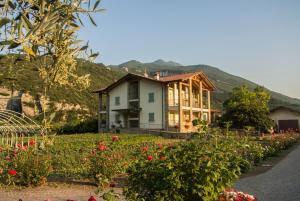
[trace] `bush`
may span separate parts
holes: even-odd
[[[98,131],[98,120],[96,119],[88,119],[80,122],[76,122],[70,123],[64,125],[60,125],[54,126],[53,130],[58,134],[65,134],[84,133],[97,133]]]
[[[144,157],[136,161],[129,167],[127,171],[129,175],[128,180],[128,185],[124,192],[127,199],[136,201],[141,200],[147,201],[154,200],[176,200],[180,201],[209,200],[217,200],[219,193],[223,191],[227,187],[231,186],[232,182],[237,178],[240,173],[239,164],[237,158],[230,147],[221,145],[213,146],[212,143],[203,143],[199,141],[192,141],[173,147],[165,147],[151,153],[147,152],[143,153]]]
[[[102,189],[108,186],[113,178],[115,176],[120,173],[124,172],[125,168],[125,159],[126,152],[119,149],[118,148],[117,142],[119,138],[117,136],[113,136],[112,143],[110,143],[106,146],[107,145],[103,142],[99,142],[96,150],[93,150],[90,157],[90,174],[94,179],[97,185],[100,189]]]
[[[43,184],[47,182],[47,177],[51,171],[51,160],[48,154],[40,150],[36,151],[33,145],[28,147],[19,145],[17,149],[12,150],[9,148],[2,150],[0,167],[1,171],[0,178],[0,182],[7,185],[11,184],[15,184],[29,186],[38,186]]]

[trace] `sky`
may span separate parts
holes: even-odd
[[[99,26],[95,27],[88,23],[80,30],[79,37],[89,42],[93,50],[101,53],[96,62],[107,64],[120,64],[132,59],[144,62],[151,62],[158,59],[171,60],[186,65],[205,64],[217,67],[224,71],[250,80],[277,92],[300,99],[300,0],[294,0],[179,0],[102,0],[100,5],[107,10],[93,16]]]

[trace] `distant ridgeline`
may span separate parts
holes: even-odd
[[[138,61],[132,60],[125,63],[118,65],[109,67],[113,69],[118,69],[126,72],[126,71],[135,73],[142,74],[146,71],[149,75],[153,75],[155,72],[160,71],[162,76],[187,72],[203,71],[207,74],[210,80],[216,85],[217,89],[213,94],[212,100],[213,104],[213,108],[221,109],[224,101],[228,96],[234,87],[245,85],[252,89],[259,85],[243,78],[229,74],[215,67],[199,64],[201,65],[197,65],[183,66],[175,62],[170,61],[166,62],[162,60],[158,60],[154,62],[150,63],[142,63]],[[269,90],[271,96],[270,107],[271,109],[278,106],[286,106],[300,111],[300,99],[292,98]]]
[[[147,73],[151,76],[155,72],[160,71],[162,76],[186,72],[199,71],[204,71],[214,83],[218,89],[213,93],[212,102],[213,109],[221,109],[224,101],[228,96],[233,87],[244,85],[254,88],[258,85],[247,80],[227,73],[222,71],[217,68],[205,65],[182,66],[178,63],[171,61],[167,62],[160,60],[150,63],[142,63],[138,61],[131,61],[115,66],[106,66],[102,64],[96,64],[79,58],[78,63],[78,74],[90,74],[91,84],[88,90],[81,91],[76,89],[56,87],[49,91],[49,99],[45,101],[51,111],[58,111],[57,121],[67,121],[71,119],[82,118],[89,116],[96,116],[98,103],[96,95],[91,93],[91,91],[105,87],[115,81],[128,72],[142,74]],[[0,57],[0,107],[14,108],[25,113],[29,116],[38,116],[43,110],[43,95],[42,82],[39,78],[39,74],[32,66],[29,62],[23,61],[19,61],[15,62],[16,55],[6,55]],[[270,105],[272,108],[278,106],[283,105],[300,111],[300,100],[291,98],[275,92],[270,91],[272,98]]]

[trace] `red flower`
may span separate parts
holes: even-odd
[[[112,136],[112,141],[114,142],[119,140],[119,137],[117,136]]]
[[[148,157],[147,155],[147,160],[150,161],[154,160],[153,159],[153,156],[149,155]]]
[[[116,186],[116,183],[112,182],[112,184],[111,182],[109,186],[113,188]]]
[[[148,151],[149,147],[147,146],[146,146],[142,148],[143,153],[144,152]]]
[[[93,196],[92,196],[87,200],[90,201],[97,201],[95,197]]]
[[[33,139],[32,138],[29,142],[29,145],[32,146],[36,144],[35,140]]]
[[[10,170],[9,169],[8,174],[12,176],[16,176],[17,172],[16,170]]]
[[[98,149],[99,151],[103,151],[107,149],[107,147],[105,145],[101,144],[99,144]]]

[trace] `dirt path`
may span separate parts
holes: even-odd
[[[0,201],[19,201],[20,198],[23,201],[43,201],[47,200],[52,201],[65,201],[69,199],[77,201],[87,201],[91,195],[95,196],[97,198],[97,201],[102,201],[102,199],[98,198],[95,193],[96,188],[92,186],[82,185],[68,185],[64,184],[64,185],[60,184],[56,186],[50,183],[48,186],[39,187],[35,188],[13,189],[6,189],[4,188],[0,189]],[[117,188],[114,190],[118,193],[121,193],[121,189]]]

